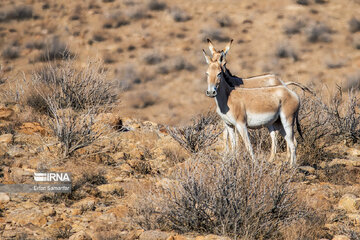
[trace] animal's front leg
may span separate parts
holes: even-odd
[[[228,140],[230,140],[232,152],[235,153],[236,148],[236,144],[235,131],[234,127],[227,124],[225,124],[225,129],[224,134],[226,131],[226,136],[227,140],[226,142],[227,148],[226,148],[228,153],[229,148],[228,147]]]
[[[253,161],[255,160],[255,159],[252,147],[249,136],[247,128],[245,123],[238,123],[237,122],[236,127],[242,138],[244,142],[245,146],[247,149]]]

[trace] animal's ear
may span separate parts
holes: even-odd
[[[209,49],[212,55],[216,52],[217,52],[212,43],[210,39],[207,39]]]
[[[223,51],[225,55],[227,54],[230,49],[231,45],[233,41],[233,39],[230,40],[230,41],[225,47]]]
[[[203,48],[202,52],[203,50],[203,54],[205,58],[207,64],[210,64],[211,60],[209,56],[208,56],[204,50]]]
[[[222,51],[218,61],[221,66],[224,64],[225,64],[225,53]]]

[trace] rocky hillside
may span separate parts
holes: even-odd
[[[159,240],[272,239],[309,239],[360,240],[360,117],[359,113],[360,59],[360,2],[356,0],[291,0],[235,1],[105,0],[67,1],[3,0],[0,6],[0,184],[33,184],[34,172],[72,172],[72,193],[0,193],[0,239],[96,239]],[[219,50],[231,39],[235,39],[227,56],[228,66],[233,73],[243,77],[269,72],[277,73],[286,81],[297,81],[309,86],[316,92],[315,96],[298,91],[302,104],[299,116],[305,139],[298,137],[298,168],[290,168],[286,156],[285,141],[279,138],[279,152],[274,162],[267,162],[270,146],[267,130],[250,131],[250,137],[256,153],[256,161],[252,162],[241,144],[236,155],[225,154],[221,123],[214,113],[214,101],[206,97],[205,63],[201,50],[207,47],[206,38],[210,38]]]

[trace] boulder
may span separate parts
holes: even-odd
[[[344,235],[335,235],[332,240],[350,240],[350,238],[348,236]]]
[[[47,132],[45,128],[40,125],[40,123],[36,122],[25,122],[19,127],[18,131],[22,133],[31,135],[36,133],[44,136],[45,134],[46,136]]]
[[[338,204],[338,207],[341,209],[343,209],[348,212],[357,212],[360,208],[360,199],[355,196],[356,195],[350,194],[346,194],[342,196]]]
[[[21,208],[15,210],[7,214],[6,221],[11,222],[15,224],[21,225],[32,224],[39,227],[43,226],[47,223],[47,219],[46,217],[40,209],[34,205],[33,204],[33,208],[29,209],[25,209]]]
[[[139,236],[139,240],[168,240],[166,239],[172,235],[170,233],[154,230],[148,230],[150,231],[145,231]]]
[[[196,239],[194,240],[232,240],[228,237],[215,235],[213,234],[209,234],[211,235],[201,236],[196,237]]]
[[[2,143],[7,144],[11,143],[13,140],[13,135],[11,134],[2,134],[4,135],[0,135],[0,144]]]
[[[79,232],[74,234],[68,239],[71,240],[92,240],[92,239],[86,232],[82,231]]]
[[[347,217],[354,225],[359,226],[360,226],[360,214],[356,213],[351,213],[346,215]]]
[[[12,109],[5,107],[0,107],[0,119],[8,119],[13,115],[14,111]]]
[[[0,192],[0,203],[5,203],[10,201],[10,196],[9,198],[8,194]]]

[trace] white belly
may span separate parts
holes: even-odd
[[[260,128],[266,126],[271,125],[277,120],[279,116],[278,112],[275,113],[273,112],[269,113],[247,113],[247,120],[246,118],[247,126],[250,128]]]

